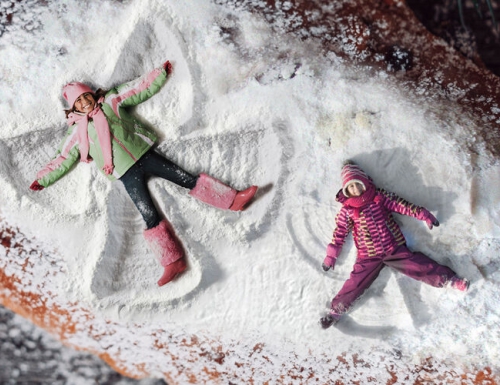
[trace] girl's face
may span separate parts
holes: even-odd
[[[357,197],[362,195],[365,191],[365,189],[363,185],[359,183],[355,182],[348,185],[347,190],[350,196],[352,196]]]
[[[93,94],[89,92],[88,92],[81,95],[75,100],[74,107],[76,111],[87,114],[88,113],[92,111],[95,107],[96,103]]]

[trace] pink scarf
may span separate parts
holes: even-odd
[[[106,175],[112,174],[114,168],[112,158],[111,136],[108,123],[106,117],[100,107],[100,103],[105,99],[101,97],[92,111],[85,115],[74,113],[70,113],[68,116],[68,125],[70,126],[77,123],[77,136],[81,158],[81,162],[90,163],[89,154],[88,123],[89,119],[93,119],[104,161],[104,165],[103,170]]]
[[[376,187],[372,184],[368,185],[366,190],[363,194],[359,196],[349,197],[344,203],[344,205],[353,208],[353,214],[355,218],[359,218],[359,213],[360,215],[361,208],[369,204],[374,200],[376,193]]]

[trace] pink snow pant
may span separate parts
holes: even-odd
[[[392,254],[360,259],[358,258],[351,273],[349,278],[338,293],[333,299],[331,303],[332,313],[340,315],[348,311],[352,305],[376,279],[382,269],[387,265],[404,274],[412,278],[435,287],[443,287],[456,273],[448,267],[439,264],[420,252],[412,252],[404,245],[400,245]]]

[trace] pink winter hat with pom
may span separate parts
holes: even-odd
[[[79,96],[85,93],[91,92],[93,95],[94,91],[90,87],[85,84],[78,82],[71,82],[63,87],[63,96],[66,100],[71,108],[73,107],[76,100]]]
[[[349,196],[347,190],[348,186],[353,183],[359,183],[363,185],[365,189],[372,184],[370,177],[358,166],[350,162],[346,162],[342,169],[341,173],[342,183],[342,190],[345,196]]]

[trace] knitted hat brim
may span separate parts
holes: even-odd
[[[66,100],[71,109],[72,107],[73,109],[76,99],[77,101],[78,97],[85,93],[90,93],[94,94],[94,91],[87,85],[83,83],[77,82],[73,82],[66,84],[63,88],[63,96]]]
[[[347,189],[348,189],[349,186],[354,183],[358,183],[362,185],[365,191],[366,191],[366,186],[364,182],[358,179],[351,179],[343,186],[342,190],[345,196],[348,197],[350,196]]]

